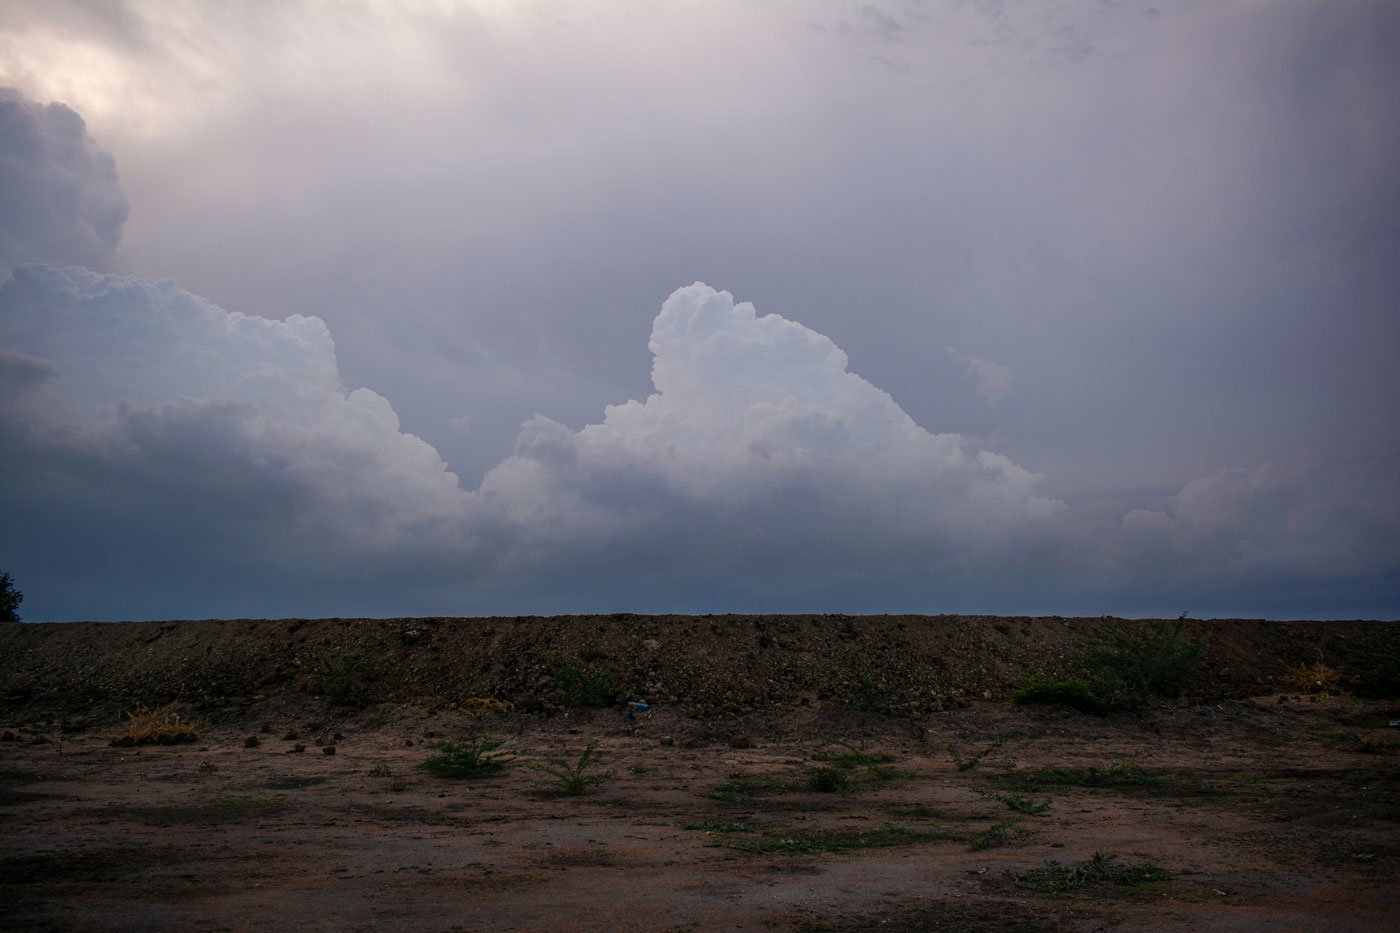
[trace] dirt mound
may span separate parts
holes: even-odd
[[[866,709],[907,716],[962,706],[970,699],[1002,698],[1031,673],[1067,676],[1085,673],[1087,658],[1115,632],[1136,632],[1147,622],[1109,618],[938,616],[753,615],[667,616],[616,614],[603,616],[365,619],[215,620],[10,626],[0,636],[0,702],[12,706],[37,702],[75,706],[98,701],[220,701],[288,694],[323,694],[349,704],[418,701],[452,704],[474,697],[497,697],[525,710],[555,707],[575,687],[682,709],[697,717],[731,716],[794,706]],[[1187,699],[1216,700],[1257,695],[1276,689],[1292,670],[1321,661],[1340,672],[1362,673],[1379,658],[1400,655],[1400,624],[1393,622],[1273,622],[1261,620],[1189,620],[1184,633],[1190,638],[1209,637],[1209,649],[1186,686]]]

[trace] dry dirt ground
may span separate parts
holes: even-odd
[[[631,719],[617,709],[493,713],[482,718],[443,703],[373,702],[355,709],[304,694],[180,706],[203,726],[197,743],[164,747],[112,748],[124,707],[114,701],[38,720],[32,700],[9,706],[0,751],[0,926],[13,929],[640,930],[1200,930],[1393,930],[1400,911],[1400,734],[1400,702],[1300,696],[1185,702],[1099,717],[1056,707],[1016,707],[1000,697],[906,718],[811,705],[722,719],[695,718],[665,703]],[[451,781],[418,770],[436,740],[474,734],[497,736],[515,759],[502,775]],[[593,743],[603,779],[582,796],[558,795],[559,782],[529,765],[574,760]]]

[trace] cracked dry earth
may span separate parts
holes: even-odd
[[[1273,697],[1097,718],[1065,710],[986,702],[912,721],[859,713],[813,710],[707,723],[661,708],[633,720],[607,709],[475,719],[464,712],[385,704],[354,712],[286,696],[247,706],[205,708],[199,743],[167,747],[111,748],[120,718],[115,709],[64,735],[58,722],[5,722],[16,740],[0,744],[0,885],[5,929],[813,930],[1393,929],[1400,902],[1400,770],[1394,702]],[[435,739],[473,733],[499,736],[517,759],[503,775],[468,782],[436,778],[416,769]],[[528,765],[576,757],[592,742],[609,777],[582,797],[552,796],[553,779]]]

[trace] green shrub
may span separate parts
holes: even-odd
[[[334,703],[340,705],[358,705],[364,703],[364,686],[361,672],[365,664],[380,652],[378,648],[364,655],[344,655],[332,661],[322,649],[318,648],[317,651],[322,667],[319,683],[320,692]]]
[[[1044,675],[1033,675],[1025,680],[1020,688],[1013,692],[1012,701],[1017,705],[1036,704],[1068,706],[1081,711],[1104,716],[1111,708],[1111,703],[1094,692],[1087,680],[1076,678],[1057,679]]]
[[[837,767],[847,769],[862,767],[870,767],[889,763],[895,761],[895,756],[885,752],[864,752],[848,742],[841,740],[824,739],[823,747],[812,756],[821,760],[829,761]]]
[[[1042,867],[1012,876],[1016,887],[1042,894],[1067,894],[1088,886],[1118,885],[1132,887],[1167,880],[1169,873],[1153,863],[1121,864],[1116,861],[1116,856],[1097,853],[1090,859],[1070,864],[1051,860]]]
[[[1027,831],[1018,825],[1024,820],[1020,816],[1000,821],[982,832],[968,838],[969,851],[978,851],[1000,845],[1015,837],[1025,835]]]
[[[1372,699],[1392,699],[1400,697],[1400,658],[1390,655],[1380,655],[1371,659],[1365,668],[1351,675],[1349,680],[1352,691],[1356,696]]]
[[[1031,815],[1037,815],[1049,810],[1053,802],[1049,797],[1038,803],[1033,800],[1018,794],[1005,794],[994,796],[997,800],[1003,803],[1015,812]]]
[[[1095,672],[1095,687],[1116,706],[1132,707],[1142,705],[1152,696],[1171,698],[1179,697],[1188,677],[1204,655],[1208,645],[1208,636],[1193,640],[1184,633],[1186,618],[1184,613],[1170,630],[1165,622],[1145,622],[1137,632],[1109,631],[1107,648],[1091,657],[1090,662]]]
[[[757,838],[726,840],[720,843],[724,847],[751,853],[774,854],[812,855],[875,848],[901,846],[933,841],[945,841],[955,838],[946,833],[910,829],[893,825],[884,825],[873,830],[861,831],[830,831],[816,830],[799,833],[791,833],[780,830]]]
[[[621,702],[623,694],[611,673],[604,669],[582,669],[566,661],[561,652],[556,650],[552,657],[554,679],[561,703],[567,707],[611,707]]]
[[[514,756],[496,753],[502,745],[501,741],[485,738],[465,739],[460,742],[445,741],[428,745],[428,749],[437,750],[438,754],[418,764],[418,768],[438,777],[457,779],[473,779],[496,775],[506,770]]]
[[[1152,786],[1162,783],[1161,774],[1134,765],[1114,765],[1105,770],[1094,766],[1083,768],[1045,768],[1007,772],[992,779],[992,783],[1006,790],[1028,793],[1036,793],[1047,787],[1060,786],[1097,787]]]
[[[1353,733],[1348,733],[1335,737],[1339,741],[1344,743],[1355,752],[1366,754],[1381,754],[1390,752],[1400,747],[1400,742],[1394,740],[1380,739],[1368,736],[1363,736]]]
[[[949,752],[957,771],[964,772],[973,770],[979,766],[985,758],[1002,748],[1006,743],[1019,735],[1013,731],[999,736],[993,743],[981,750],[973,753],[970,757],[963,758],[952,743],[947,743],[946,747]]]
[[[550,775],[556,779],[557,785],[553,792],[563,796],[578,796],[584,794],[592,787],[612,777],[612,772],[593,772],[592,769],[597,762],[596,745],[589,743],[577,762],[571,765],[561,760],[553,760],[550,765],[532,765],[531,769]]]
[[[849,708],[856,711],[886,715],[890,712],[891,701],[887,692],[873,680],[869,672],[863,670],[859,676],[855,694],[849,704]]]
[[[729,780],[715,788],[710,795],[713,799],[740,806],[751,805],[755,797],[782,792],[787,787],[782,781],[769,775],[757,775],[731,774]]]
[[[847,771],[836,767],[818,767],[808,773],[806,784],[809,789],[817,792],[846,794],[856,789],[859,783],[857,779]]]
[[[23,600],[23,594],[13,587],[13,579],[8,571],[0,571],[0,623],[21,621],[16,608]]]

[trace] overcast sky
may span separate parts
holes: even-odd
[[[1400,6],[1390,2],[656,2],[186,3],[0,2],[0,219],[0,565],[17,579],[26,619],[605,611],[958,611],[1315,617],[1400,617]]]

